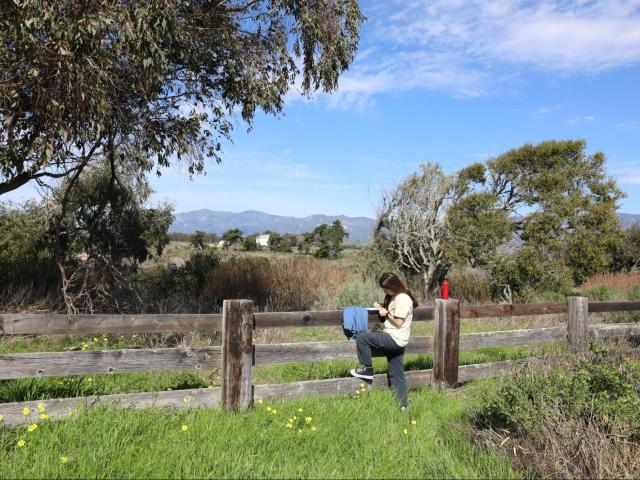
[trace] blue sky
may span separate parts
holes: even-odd
[[[608,159],[608,172],[629,196],[621,202],[620,212],[640,213],[640,29],[640,1],[554,1],[362,0],[361,8],[369,20],[363,25],[360,50],[352,67],[342,77],[338,91],[331,95],[317,94],[311,100],[301,97],[294,88],[288,96],[284,114],[277,118],[258,115],[250,133],[239,123],[234,134],[234,143],[225,145],[222,164],[208,163],[207,176],[196,176],[192,181],[178,167],[165,171],[161,179],[153,179],[154,200],[170,200],[178,212],[204,208],[233,211],[253,209],[281,215],[304,216],[316,213],[374,216],[380,188],[390,188],[425,161],[439,162],[450,174],[472,162],[482,161],[525,143],[553,139],[586,139],[589,153],[604,151]],[[12,193],[15,200],[30,194],[28,189]]]

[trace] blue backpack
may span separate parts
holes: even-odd
[[[358,334],[368,331],[368,312],[366,308],[354,306],[344,308],[343,313],[343,332],[348,339],[356,339]]]

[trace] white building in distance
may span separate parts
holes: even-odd
[[[260,247],[268,247],[269,244],[270,234],[261,234],[256,237],[256,244]]]

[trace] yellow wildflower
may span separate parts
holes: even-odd
[[[403,432],[404,434],[408,434],[408,429],[404,429]]]
[[[364,383],[361,383],[360,386],[360,388],[365,389],[366,387]]]
[[[37,429],[38,427],[38,425],[34,423],[27,427],[28,432],[31,432]]]
[[[271,413],[274,415],[278,414],[277,413],[277,410],[275,409],[273,409]]]
[[[411,425],[415,427],[417,423],[417,421],[415,420],[411,420]]]
[[[289,430],[290,429],[293,427],[292,423],[287,423],[286,426]]]
[[[301,433],[302,431],[302,429],[298,429],[298,433]]]
[[[25,416],[30,414],[30,410],[28,407],[24,407],[22,411]]]
[[[311,431],[315,432],[317,429],[315,426],[312,426],[311,429]]]
[[[184,433],[185,432],[188,430],[188,426],[186,425],[182,425],[181,429]]]
[[[213,389],[213,387],[214,386],[210,385],[206,388],[211,389]]]
[[[45,411],[45,405],[41,403],[42,404],[38,404],[37,407],[38,411],[42,412],[41,413]]]
[[[263,404],[263,400],[261,399],[260,398],[257,402],[258,405],[262,405]]]
[[[313,420],[311,416],[307,416],[309,417],[305,417],[305,422],[308,424],[310,424],[312,421]]]
[[[43,420],[48,420],[49,418],[49,416],[45,413],[43,413],[40,415],[40,419]]]
[[[297,416],[294,415],[293,418],[293,420],[297,420]]]
[[[3,421],[4,417],[3,415],[0,415],[0,421]]]
[[[272,410],[270,406],[267,406],[266,409],[267,412],[270,412]]]
[[[93,341],[96,342],[98,342],[99,341],[97,337],[93,337]]]
[[[298,408],[298,412],[301,413],[303,412],[303,409],[302,408]]]
[[[18,441],[17,444],[18,447],[24,447],[26,444],[25,440],[22,439]]]
[[[187,398],[183,398],[182,401],[184,404],[188,403],[189,399]]]
[[[65,456],[61,456],[60,458],[60,462],[61,464],[65,464],[69,462],[69,458]]]

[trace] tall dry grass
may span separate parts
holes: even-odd
[[[237,256],[229,259],[208,274],[205,281],[204,295],[221,303],[223,299],[238,298],[253,299],[256,309],[266,311],[297,311],[308,310],[317,302],[321,295],[335,295],[342,286],[356,279],[356,275],[347,268],[336,263],[304,256],[289,256],[272,259],[244,256]]]
[[[636,271],[628,273],[624,272],[600,274],[592,276],[583,283],[580,287],[581,290],[587,290],[600,285],[604,285],[610,288],[625,290],[634,286],[640,284],[640,271]]]
[[[640,478],[640,445],[631,439],[632,435],[628,432],[617,432],[613,433],[600,422],[594,411],[583,418],[567,419],[559,407],[554,406],[549,414],[542,419],[535,435],[529,436],[518,436],[507,430],[487,430],[479,437],[489,445],[512,457],[514,463],[519,470],[527,470],[534,469],[545,478],[554,478],[635,479]]]

